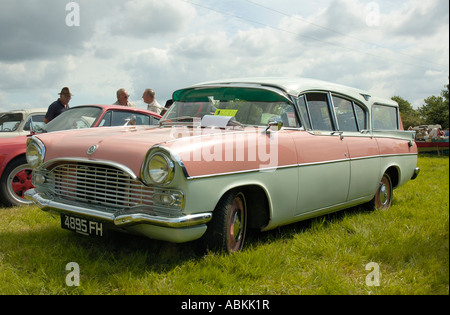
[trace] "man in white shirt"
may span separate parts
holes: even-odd
[[[117,94],[117,101],[112,105],[119,105],[131,107],[135,108],[136,106],[134,103],[130,102],[129,101],[129,95],[126,89],[122,88],[118,90],[116,94]]]
[[[148,106],[147,108],[148,110],[156,113],[159,114],[162,112],[163,108],[156,100],[155,97],[155,91],[154,91],[151,89],[146,89],[144,92],[142,97],[144,101]]]

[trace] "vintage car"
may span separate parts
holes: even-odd
[[[44,113],[41,120],[43,124],[35,124],[33,127],[34,132],[51,132],[72,129],[80,129],[94,127],[98,127],[117,126],[126,124],[139,125],[151,125],[158,124],[161,116],[150,111],[112,105],[89,105],[73,107],[54,119],[46,125],[43,122]],[[27,135],[11,138],[0,138],[0,203],[6,206],[27,204],[32,203],[24,197],[25,191],[32,187],[32,171],[25,159]],[[25,128],[28,136],[30,133],[30,128]]]
[[[110,229],[143,235],[155,239],[178,243],[197,240],[206,248],[230,253],[242,250],[248,229],[265,231],[284,225],[361,204],[380,209],[389,209],[393,198],[393,190],[418,176],[417,149],[412,133],[403,131],[397,103],[360,90],[315,80],[301,79],[266,78],[262,79],[243,79],[209,82],[189,87],[173,92],[174,103],[162,119],[159,126],[149,127],[129,126],[91,131],[74,131],[37,135],[28,140],[27,160],[34,167],[33,180],[35,188],[25,194],[42,209],[60,216],[62,228],[86,235],[102,236]]]
[[[44,118],[48,109],[42,108],[40,109],[12,110],[14,111],[0,113],[0,138],[8,138],[20,136],[29,134],[33,130],[43,126],[44,124]]]

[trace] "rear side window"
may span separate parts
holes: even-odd
[[[358,129],[353,106],[353,103],[350,101],[339,97],[333,96],[333,101],[340,131],[351,131],[355,132],[359,130]]]
[[[359,105],[352,101],[336,96],[332,96],[333,101],[340,131],[346,131],[355,132],[367,129],[366,117],[366,113],[364,109]]]
[[[398,114],[397,108],[392,106],[374,104],[372,107],[372,118],[373,130],[398,130]]]

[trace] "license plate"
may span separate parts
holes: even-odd
[[[61,224],[62,228],[84,235],[89,236],[96,236],[103,237],[106,232],[103,227],[103,223],[96,221],[91,220],[72,216],[64,214],[61,214]]]

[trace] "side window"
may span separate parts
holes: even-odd
[[[122,126],[126,124],[133,125],[150,125],[154,123],[148,115],[133,112],[123,111],[114,111],[112,115],[112,119],[111,126]]]
[[[24,126],[22,130],[29,131],[31,130],[31,124],[34,131],[40,130],[45,125],[44,123],[44,119],[45,115],[32,115],[27,121]]]
[[[373,130],[398,130],[398,123],[397,108],[392,106],[382,105],[376,104],[372,106],[372,122]]]
[[[333,131],[333,127],[330,110],[327,99],[327,94],[319,93],[310,93],[306,94],[306,98],[310,114],[312,126],[312,129],[318,130]]]
[[[133,115],[132,119],[136,121],[135,125],[151,125],[151,119],[150,117],[146,115],[139,114],[135,113],[137,114]]]
[[[339,97],[333,96],[333,101],[340,131],[346,131],[357,132],[358,128],[353,107],[353,103],[350,101]]]
[[[127,123],[127,119],[131,119],[131,113],[123,111],[114,111],[112,117],[111,126],[122,126],[126,124]]]
[[[103,116],[103,117],[100,123],[99,122],[99,127],[104,127],[111,126],[111,118],[112,114],[111,113],[113,112],[109,111]]]
[[[158,125],[160,120],[161,119],[152,116],[151,119],[151,125]]]

